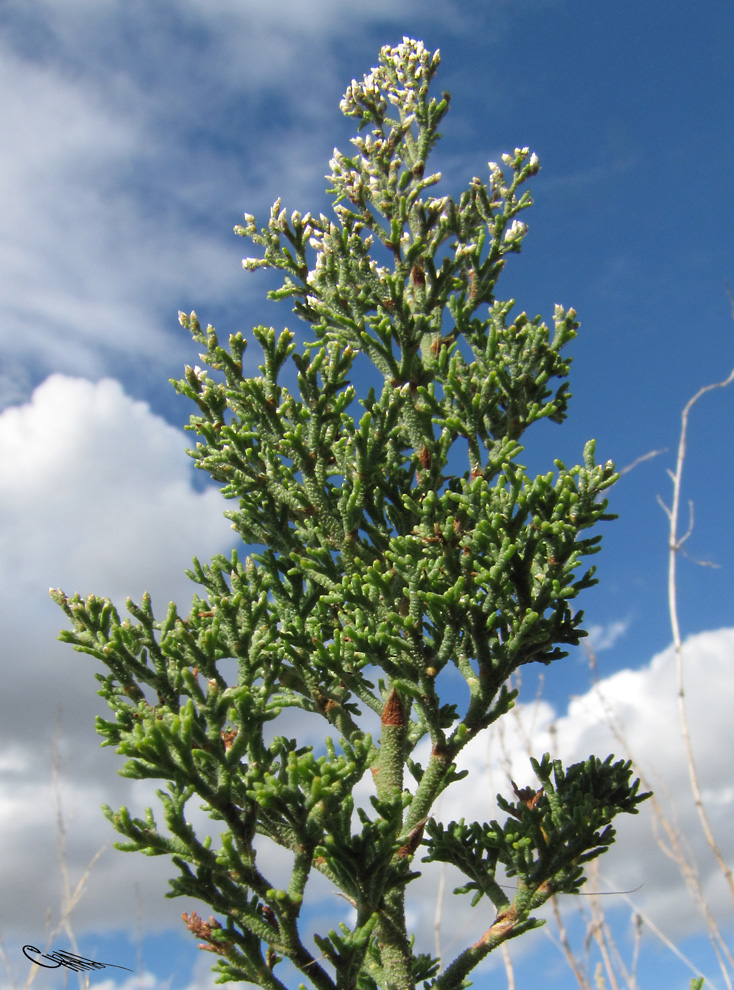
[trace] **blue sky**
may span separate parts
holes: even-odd
[[[636,466],[609,494],[620,520],[606,525],[597,586],[584,600],[605,698],[614,701],[631,750],[667,801],[672,794],[716,917],[731,937],[734,911],[699,834],[680,751],[666,593],[667,520],[655,496],[668,500],[682,407],[702,385],[725,379],[734,363],[734,323],[726,286],[734,281],[733,7],[723,0],[687,4],[640,0],[591,5],[568,0],[493,0],[481,5],[376,0],[372,3],[207,1],[5,0],[0,7],[0,453],[0,567],[3,697],[0,724],[0,886],[5,892],[0,931],[15,981],[27,978],[18,946],[43,939],[47,911],[58,917],[60,890],[50,752],[60,706],[61,785],[72,887],[110,833],[98,805],[155,805],[155,788],[131,787],[114,773],[121,761],[98,747],[93,662],[54,642],[63,619],[47,599],[48,586],[109,595],[119,603],[149,588],[159,606],[191,599],[184,571],[194,553],[204,558],[233,544],[220,496],[193,474],[182,429],[191,411],[167,384],[198,356],[175,314],[194,309],[224,335],[262,323],[297,328],[289,307],[264,300],[273,278],[240,269],[249,245],[231,232],[246,210],[263,222],[278,195],[289,210],[327,211],[325,176],[334,146],[347,153],[354,125],[337,108],[348,82],[376,65],[379,48],[412,35],[443,55],[437,85],[453,95],[433,165],[444,173],[443,192],[458,196],[474,174],[487,181],[487,162],[526,144],[541,158],[522,256],[511,258],[497,291],[550,322],[555,302],[577,309],[582,329],[572,347],[571,410],[563,428],[544,424],[526,451],[531,470],[547,470],[554,457],[576,464],[587,439],[596,437],[598,458],[624,467],[652,451],[667,451]],[[725,827],[733,803],[732,748],[734,533],[730,520],[734,387],[706,395],[691,413],[683,499],[695,502],[695,526],[686,550],[719,568],[679,561],[680,612],[696,755],[713,820]],[[170,871],[164,863],[106,848],[72,917],[81,954],[138,969],[137,977],[107,969],[93,987],[207,988],[209,959],[182,928],[180,913],[197,905],[161,900]],[[602,889],[643,886],[634,903],[719,986],[725,985],[676,870],[656,846],[649,810],[620,824],[620,844],[602,860]],[[537,753],[554,746],[573,759],[620,747],[605,725],[582,651],[545,671],[542,703],[534,709],[531,677],[521,710]],[[445,813],[491,818],[505,763],[527,776],[523,736],[516,723],[502,739],[466,755],[476,775],[490,773],[480,801],[476,788]],[[553,987],[576,985],[559,951],[537,931],[511,945],[519,987],[529,986],[539,964]],[[640,954],[640,986],[688,986],[686,966],[646,927]],[[430,949],[438,878],[428,877],[414,908],[416,927]],[[443,942],[479,921],[445,894]],[[629,957],[629,903],[605,897],[614,929]],[[505,985],[499,960],[474,985]],[[569,907],[569,930],[581,949],[584,924]],[[333,897],[327,890],[313,917],[327,917]],[[253,340],[247,354],[255,373],[259,349]],[[734,849],[726,828],[720,838],[730,859]]]

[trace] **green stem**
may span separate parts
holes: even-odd
[[[393,685],[384,706],[381,719],[382,728],[378,761],[375,770],[375,780],[378,799],[382,801],[398,800],[402,794],[405,764],[405,753],[408,717],[400,693]]]
[[[412,970],[412,955],[405,926],[404,887],[401,885],[385,892],[376,927],[376,935],[386,979],[386,990],[414,990]],[[401,800],[404,777],[407,728],[409,719],[402,699],[396,687],[392,686],[382,712],[382,729],[380,743],[380,752],[376,769],[376,788],[379,800],[392,802]]]
[[[376,928],[377,941],[380,951],[381,960],[386,979],[385,990],[415,990],[412,968],[412,955],[405,924],[404,888],[402,885],[388,892],[385,896],[383,908],[379,911],[379,918]]]
[[[405,823],[404,832],[410,831],[429,816],[432,806],[441,790],[444,777],[451,762],[449,755],[443,750],[434,749],[431,758],[411,803]]]
[[[509,938],[521,933],[525,929],[520,927],[517,922],[517,917],[514,907],[500,913],[492,924],[476,943],[464,950],[444,972],[438,977],[433,986],[435,990],[460,990],[467,975],[473,969],[494,949]]]

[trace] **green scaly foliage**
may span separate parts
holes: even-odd
[[[433,812],[437,798],[457,780],[460,751],[514,705],[507,678],[525,664],[557,662],[585,635],[573,600],[596,581],[586,559],[600,550],[596,524],[611,518],[603,494],[617,478],[612,464],[596,465],[590,440],[579,466],[560,463],[532,479],[521,462],[523,434],[541,420],[563,423],[569,402],[567,346],[577,334],[576,313],[556,305],[552,329],[494,294],[508,256],[519,252],[528,226],[517,218],[532,202],[525,185],[540,168],[527,147],[490,164],[489,185],[475,178],[458,200],[428,194],[441,178],[426,169],[450,96],[428,96],[440,57],[408,38],[395,48],[382,48],[379,67],[349,87],[340,108],[359,123],[351,157],[334,151],[329,179],[336,218],[288,212],[277,201],[264,228],[248,215],[237,231],[263,251],[244,267],[278,269],[285,281],[269,298],[289,301],[314,338],[298,349],[293,331],[253,328],[264,357],[257,376],[244,370],[245,338],[234,333],[225,344],[193,314],[180,319],[201,347],[204,369],[188,367],[175,389],[194,403],[195,463],[221,485],[234,531],[254,551],[195,563],[189,575],[200,588],[186,617],[172,603],[158,620],[147,595],[122,618],[109,599],[52,593],[73,625],[61,638],[101,661],[109,673],[96,675],[114,717],[96,722],[105,744],[127,757],[124,776],[159,779],[165,830],[149,808],[142,819],[104,808],[125,849],[170,856],[180,872],[169,895],[203,900],[220,918],[183,915],[189,927],[217,957],[219,978],[285,990],[278,963],[287,958],[315,990],[460,989],[473,968],[497,945],[541,924],[532,914],[553,894],[575,894],[584,882],[584,866],[613,843],[615,815],[636,812],[641,796],[628,763],[593,757],[566,769],[547,755],[532,764],[538,787],[515,788],[516,801],[498,800],[507,821],[438,823]],[[405,892],[419,857],[456,864],[468,881],[456,892],[491,901],[496,915],[479,941],[463,949],[439,975],[439,961],[417,952],[405,921]],[[308,880],[314,870],[321,872],[355,909],[352,920],[317,936],[315,952],[301,939]],[[293,709],[320,715],[329,734],[322,755],[286,734]],[[255,839],[272,841],[292,855],[288,886],[276,888],[256,860]],[[196,834],[185,814],[191,799],[202,805],[221,830],[216,841]],[[441,698],[440,674],[449,667],[461,673],[468,690],[466,704]],[[381,374],[382,386],[357,396],[361,360]],[[355,788],[371,773],[375,793],[368,808],[355,802]],[[494,878],[499,866],[518,883],[513,900]],[[424,768],[414,758],[417,745],[428,736],[431,754]],[[229,658],[237,659],[237,678],[230,684],[219,668]],[[380,733],[365,731],[368,712]]]

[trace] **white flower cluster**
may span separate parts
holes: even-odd
[[[248,236],[252,236],[257,234],[257,228],[256,219],[253,214],[245,213],[244,216],[245,224],[241,231]]]
[[[505,184],[504,176],[501,167],[495,162],[489,160],[488,165],[490,173],[490,188],[494,190],[503,188]]]
[[[329,218],[323,214],[320,214],[318,224],[310,213],[307,213],[303,221],[308,224],[304,229],[304,237],[309,237],[309,245],[320,251],[324,237],[329,235],[336,227]],[[316,228],[316,234],[312,233]],[[312,224],[316,224],[315,228]]]
[[[332,171],[330,178],[337,185],[343,188],[349,199],[354,202],[361,203],[365,202],[365,181],[363,175],[355,169],[347,168],[344,163],[345,159],[338,149],[334,147],[334,153],[329,163]],[[367,164],[363,158],[363,163]]]
[[[196,365],[192,367],[186,364],[184,371],[185,371],[185,376],[193,386],[195,380],[200,385],[204,385],[205,381],[208,377],[207,371],[202,369],[200,366]]]
[[[471,242],[466,244],[457,244],[454,256],[455,260],[458,261],[465,257],[471,257],[476,253],[477,247],[477,242]]]
[[[532,155],[528,146],[523,148],[515,148],[513,155],[507,154],[502,155],[503,162],[512,167],[518,169],[522,166],[526,159],[529,159],[523,170],[529,175],[537,174],[540,168],[538,156],[533,151]]]
[[[371,157],[378,157],[382,152],[386,143],[382,138],[368,134],[366,137],[357,136],[351,140],[363,155]]]
[[[340,102],[340,108],[346,116],[362,116],[365,106],[375,111],[380,116],[386,111],[387,103],[382,92],[382,88],[384,77],[384,70],[375,67],[372,72],[364,77],[362,83],[358,83],[354,78]]]
[[[375,68],[359,83],[353,79],[340,103],[340,108],[345,115],[362,117],[365,107],[382,117],[387,107],[386,95],[388,100],[409,112],[415,109],[416,101],[416,89],[425,94],[429,81],[440,61],[440,52],[436,51],[432,56],[423,43],[404,36],[402,44],[394,48],[385,45],[380,52],[381,66]],[[391,76],[403,87],[399,93],[392,91]]]
[[[437,213],[440,215],[440,219],[444,221],[448,219],[448,208],[450,200],[450,196],[444,196],[439,198],[429,198],[426,205],[428,214],[431,215]]]
[[[311,239],[314,229],[315,220],[312,214],[309,212],[302,216],[298,210],[292,212],[291,217],[291,226],[296,231],[300,230],[302,236],[305,241]]]
[[[397,68],[399,81],[404,82],[406,77],[404,71],[402,77],[400,66],[405,65],[413,69],[415,78],[419,77],[424,67],[430,62],[431,58],[422,41],[415,41],[404,35],[402,44],[394,48],[385,45],[381,50],[381,59],[385,62],[392,64]]]
[[[519,243],[527,233],[528,229],[528,225],[525,223],[517,220],[513,220],[512,225],[504,232],[504,242],[507,244]]]
[[[534,151],[531,155],[529,147],[515,148],[513,154],[506,153],[502,155],[502,161],[508,166],[516,170],[522,169],[526,176],[536,175],[540,169],[539,158]],[[500,190],[506,186],[502,170],[498,163],[490,161],[488,165],[490,172],[490,188]]]
[[[402,44],[392,49],[387,46],[382,49],[381,56],[384,63],[393,69],[399,83],[403,88],[402,92],[389,94],[388,98],[395,104],[403,106],[406,111],[414,111],[416,103],[416,89],[425,92],[432,74],[430,70],[437,66],[440,60],[440,54],[438,50],[433,57],[421,42],[404,37]]]

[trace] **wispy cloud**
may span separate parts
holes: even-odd
[[[175,313],[199,302],[218,308],[247,299],[254,284],[243,279],[232,229],[244,210],[265,212],[277,194],[292,197],[294,209],[320,207],[331,144],[322,125],[327,116],[340,126],[338,101],[345,85],[342,46],[355,43],[355,25],[399,20],[413,5],[381,2],[346,14],[331,0],[314,8],[288,2],[246,6],[221,0],[203,7],[187,0],[130,11],[128,5],[44,0],[32,6],[10,1],[0,12],[0,109],[4,136],[0,152],[0,181],[6,192],[0,224],[0,281],[7,296],[3,302],[4,393],[0,407],[27,397],[29,388],[53,370],[92,378],[111,373],[132,375],[143,353],[148,365],[182,358],[187,341],[176,326]]]
[[[623,620],[616,620],[604,626],[600,625],[591,625],[588,629],[588,638],[586,642],[593,651],[598,652],[610,649],[616,644],[619,639],[625,636],[631,624],[631,620],[627,619]]]

